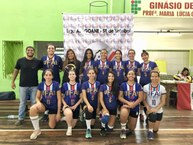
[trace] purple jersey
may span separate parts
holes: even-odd
[[[77,84],[72,85],[68,83],[64,83],[61,89],[61,91],[64,95],[64,100],[68,106],[71,106],[69,107],[73,106],[79,101],[80,97],[81,89],[81,84],[79,83],[75,83]],[[77,108],[79,109],[80,107],[78,106]]]
[[[98,81],[102,84],[106,83],[107,81],[107,79],[108,75],[107,77],[110,67],[111,69],[111,65],[110,61],[106,60],[105,62],[100,61],[102,60],[97,60],[95,63],[95,68],[97,68],[98,72],[97,77],[97,81]]]
[[[125,61],[125,69],[126,69],[125,73],[127,74],[130,70],[134,70],[134,71],[137,76],[138,70],[140,67],[140,63],[137,61],[131,62],[130,60],[126,60],[128,61]]]
[[[92,84],[87,81],[83,83],[82,86],[82,90],[85,90],[86,92],[86,96],[88,100],[88,101],[93,108],[96,109],[98,104],[98,93],[100,85],[101,84],[97,81],[93,84]]]
[[[54,74],[53,80],[59,82],[60,84],[60,77],[59,73],[61,69],[62,71],[62,67],[63,63],[62,60],[60,56],[54,55],[55,56],[51,59],[48,58],[48,56],[43,56],[41,60],[43,63],[43,71],[47,69],[51,69],[53,70],[53,74]],[[43,80],[44,80],[43,76],[42,79]]]
[[[100,92],[104,93],[103,94],[103,97],[104,103],[107,109],[112,110],[117,109],[117,98],[114,94],[113,96],[112,88],[105,84],[104,84],[100,86]]]
[[[83,68],[83,74],[82,83],[86,81],[88,81],[88,77],[87,74],[89,69],[94,68],[94,62],[95,64],[94,60],[92,60],[88,62],[85,62],[85,64]]]
[[[138,99],[138,95],[140,91],[143,91],[141,85],[137,83],[133,84],[135,85],[130,85],[126,82],[125,82],[121,84],[120,91],[123,91],[123,96],[125,100],[132,102],[132,101],[136,101]],[[135,112],[139,111],[139,104],[134,108],[130,110],[133,111],[137,111]]]
[[[125,72],[125,62],[122,61],[120,62],[119,63],[114,60],[114,61],[111,62],[112,70],[114,72],[119,84],[122,84],[124,82]]]
[[[155,67],[157,67],[157,64],[155,62],[149,61],[149,63],[148,64],[142,63],[141,62],[140,69],[141,67],[140,71],[141,75],[140,80],[140,84],[143,86],[151,82],[150,77],[150,73],[153,69],[154,70]]]
[[[45,108],[57,110],[58,106],[57,91],[60,90],[59,85],[59,83],[54,81],[53,81],[51,85],[49,86],[46,85],[45,82],[41,82],[38,86],[38,90],[41,91],[42,96],[41,97],[41,102],[47,107]]]

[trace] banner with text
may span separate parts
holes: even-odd
[[[189,18],[193,18],[193,0],[131,0],[131,12],[135,14],[135,16],[140,17],[170,17]]]
[[[63,14],[63,19],[64,41],[64,57],[68,48],[69,49],[70,48],[74,50],[79,60],[82,60],[84,53],[84,52],[87,48],[91,48],[98,59],[99,55],[100,55],[99,50],[106,48],[108,51],[108,55],[110,60],[113,59],[114,49],[118,49],[122,50],[123,55],[123,59],[126,59],[128,52],[128,51],[131,47],[132,43],[133,27],[133,14],[128,14],[106,15],[94,15],[88,14],[90,15]]]

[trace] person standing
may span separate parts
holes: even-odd
[[[47,49],[47,56],[43,56],[41,59],[41,60],[43,64],[43,71],[46,71],[44,70],[49,69],[53,70],[53,81],[55,81],[59,83],[60,85],[60,72],[62,69],[63,62],[62,61],[61,57],[55,54],[56,49],[55,45],[52,44],[48,44]],[[42,77],[42,81],[44,81],[45,80],[43,76]]]
[[[29,96],[32,105],[35,104],[35,99],[38,83],[38,71],[41,67],[42,69],[42,64],[40,60],[36,59],[34,56],[35,51],[34,47],[30,46],[27,46],[26,49],[26,57],[23,57],[17,60],[13,74],[12,82],[11,85],[12,89],[14,89],[16,88],[15,81],[20,71],[19,91],[20,95],[20,102],[18,114],[18,121],[14,124],[17,126],[23,125],[26,113],[25,111],[26,109],[26,103]]]
[[[94,61],[95,63],[92,49],[88,48],[88,50],[87,48],[84,54],[83,61],[81,63],[80,69],[80,73],[81,83],[86,82],[84,81],[88,81],[87,71],[91,68],[94,68]]]
[[[65,82],[69,82],[68,74],[69,70],[74,69],[75,69],[76,75],[76,82],[79,82],[79,76],[80,66],[80,62],[77,58],[74,51],[72,50],[74,49],[68,49],[66,53],[65,59],[63,64],[64,76],[63,74],[62,86]]]

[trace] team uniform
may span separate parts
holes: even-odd
[[[75,83],[77,84],[72,85],[68,83],[64,83],[61,89],[61,91],[64,95],[64,100],[68,106],[71,106],[69,107],[73,106],[79,101],[81,92],[81,84],[79,83]],[[80,104],[74,111],[73,109],[73,119],[78,119],[79,115],[80,108]]]
[[[109,71],[111,67],[111,62],[107,60],[104,62],[100,60],[97,60],[95,63],[95,67],[96,67],[98,71],[97,76],[97,81],[98,81],[102,84],[106,83],[107,81],[108,76],[107,76]]]
[[[61,69],[62,71],[62,67],[63,63],[62,60],[60,56],[54,55],[54,57],[50,59],[48,56],[43,56],[41,60],[43,63],[43,70],[49,69],[53,70],[53,80],[59,82],[60,84],[60,77],[59,73]],[[42,81],[44,81],[44,79],[42,76]]]
[[[130,85],[126,82],[122,83],[122,84],[120,88],[120,91],[123,91],[124,99],[130,102],[136,101],[138,98],[138,93],[141,91],[143,91],[141,85],[136,82],[132,85]],[[136,118],[138,117],[139,111],[139,103],[136,107],[135,105],[135,108],[130,109],[130,113],[129,116]]]
[[[87,81],[83,83],[82,86],[82,90],[85,90],[86,92],[86,96],[88,100],[88,101],[93,108],[94,110],[92,114],[92,119],[96,119],[96,110],[98,106],[98,93],[100,85],[100,82],[96,81],[94,82],[96,83],[92,84]],[[87,104],[83,103],[83,107],[84,106]]]
[[[102,92],[103,93],[103,97],[104,103],[109,112],[110,115],[116,115],[117,113],[117,96],[113,95],[112,88],[109,86],[105,84],[104,84],[100,86],[100,88],[99,92]]]
[[[130,70],[133,70],[135,73],[136,76],[138,72],[138,70],[140,67],[140,63],[138,61],[134,60],[134,62],[131,62],[130,60],[126,60],[128,61],[125,61],[125,71],[126,75]]]
[[[124,80],[125,74],[125,62],[123,61],[118,62],[115,60],[114,59],[111,63],[113,73],[114,72],[118,82],[120,85],[124,82],[125,78]]]
[[[57,114],[58,106],[57,91],[61,90],[60,89],[59,87],[59,83],[55,81],[54,80],[50,86],[48,86],[44,83],[46,82],[41,82],[38,86],[38,90],[41,91],[42,96],[41,99],[41,103],[45,106],[46,110],[49,110],[49,114]]]
[[[143,87],[143,91],[147,94],[146,101],[151,108],[154,108],[158,106],[161,100],[161,96],[164,94],[166,94],[166,89],[161,85],[160,84],[156,87],[152,87],[150,82],[149,84],[148,84]],[[158,111],[157,109],[156,116],[157,114],[157,119],[155,120],[160,121],[162,120],[163,112],[163,108],[161,107]]]
[[[141,68],[140,71],[141,75],[140,79],[140,83],[142,87],[147,84],[151,82],[150,77],[150,73],[155,67],[156,69],[157,65],[155,62],[149,61],[148,64],[143,63],[145,62],[141,63],[140,68]]]
[[[85,62],[85,64],[83,68],[83,74],[82,83],[88,81],[88,75],[87,77],[88,70],[94,68],[94,65],[95,61],[94,60],[90,60],[90,61]]]

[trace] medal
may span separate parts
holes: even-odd
[[[47,105],[50,105],[51,101],[51,98],[53,94],[52,91],[52,86],[53,88],[52,84],[49,86],[48,87],[45,83],[44,85],[45,95]]]
[[[48,69],[52,69],[54,65],[54,56],[53,58],[49,58],[47,55],[47,67]]]
[[[105,72],[105,68],[106,62],[101,61],[102,65],[102,74],[103,76]]]
[[[91,84],[91,93],[92,97],[91,95],[91,100],[94,101],[95,97],[95,89],[94,91],[95,87],[94,85],[96,84]]]
[[[113,95],[111,91],[112,90],[112,86],[107,86],[109,90],[108,92],[109,94],[109,103],[113,102],[112,101],[112,97]]]
[[[119,77],[120,76],[121,66],[121,62],[116,62],[117,64],[117,76]]]

